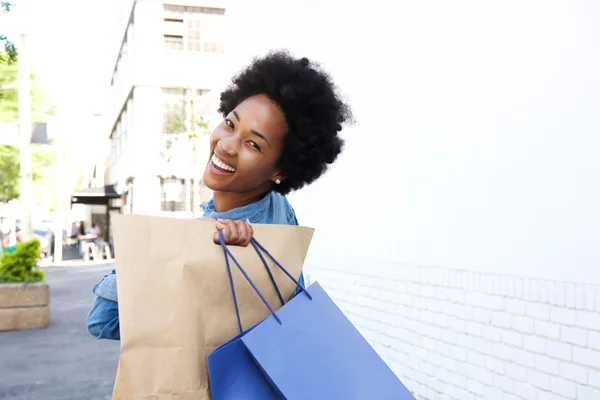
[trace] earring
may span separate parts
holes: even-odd
[[[278,185],[281,183],[280,179],[278,179],[274,182]]]

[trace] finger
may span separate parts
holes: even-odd
[[[223,239],[225,244],[230,244],[231,232],[231,228],[226,224],[222,224],[220,225],[221,226],[217,225],[217,229],[222,233]]]
[[[222,230],[224,226],[226,226],[228,222],[232,221],[231,220],[221,219],[217,219],[216,222],[216,226],[218,230]]]
[[[252,240],[254,232],[251,223],[247,219],[245,223],[247,225],[248,239],[248,243]]]
[[[229,236],[229,228],[225,225],[218,222],[216,224],[217,231],[213,235],[213,240],[215,244],[221,244],[219,237],[219,233],[222,233],[224,242],[227,243],[227,239]]]
[[[238,244],[239,240],[239,232],[237,227],[234,221],[228,220],[227,219],[224,223],[224,229],[223,227],[224,236],[226,231],[228,235],[226,238],[225,243],[229,245],[234,245]]]
[[[248,236],[248,232],[246,223],[243,221],[238,221],[235,221],[236,226],[238,230],[239,235],[237,244],[243,246],[247,246],[249,242]]]

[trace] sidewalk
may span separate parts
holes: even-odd
[[[77,263],[68,259],[69,267],[45,267],[46,279],[50,286],[51,303],[51,325],[48,329],[8,332],[0,332],[0,400],[110,400],[119,354],[119,341],[97,340],[86,331],[85,319],[94,299],[92,287],[102,276],[113,268],[112,264],[97,265]]]

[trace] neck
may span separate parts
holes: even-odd
[[[224,212],[260,201],[269,191],[262,191],[254,193],[240,193],[230,192],[214,191],[213,196],[215,211],[220,212]]]

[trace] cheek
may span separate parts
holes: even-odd
[[[238,162],[242,168],[245,172],[244,174],[249,176],[253,176],[260,179],[264,178],[265,176],[269,176],[273,173],[274,163],[270,159],[263,155],[258,154],[252,150],[245,151],[238,156]]]
[[[220,138],[216,131],[211,134],[209,141],[211,149],[214,149]]]
[[[209,140],[211,147],[214,147],[218,142],[220,140],[223,138],[223,131],[221,127],[220,126],[216,128],[215,128],[211,134]]]

